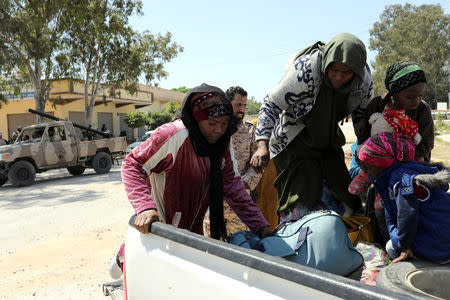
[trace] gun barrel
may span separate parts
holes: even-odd
[[[72,122],[73,126],[84,130],[91,131],[102,136],[106,137],[106,138],[110,137],[110,134],[82,125]],[[40,112],[37,111],[32,109],[28,109],[28,112],[36,114],[44,117],[50,119],[57,121],[62,121],[63,119],[58,118],[48,114]]]
[[[28,109],[28,112],[36,114],[47,118],[50,119],[57,121],[61,121],[61,119],[45,113],[39,112],[35,110],[31,109]]]

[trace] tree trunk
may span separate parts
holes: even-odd
[[[86,77],[84,81],[84,88],[85,108],[85,115],[86,121],[88,126],[92,126],[92,122],[93,110],[94,105],[90,102],[92,101],[89,97],[89,87],[91,74],[92,66],[92,57],[90,56],[87,63],[86,70]]]
[[[36,94],[36,91],[35,94],[35,99],[36,111],[45,113],[45,99],[42,99],[42,95]],[[37,123],[41,123],[45,122],[45,117],[38,115],[36,115],[36,121]]]
[[[87,121],[89,125],[91,125],[94,108],[97,97],[99,93],[99,82],[92,82],[93,86],[91,90],[91,93],[90,98],[87,91],[87,87],[89,83],[87,82],[85,86],[85,101],[86,121]]]
[[[91,124],[94,108],[95,104],[98,94],[99,94],[98,83],[93,83],[94,87],[95,86],[92,90],[92,93],[89,99],[89,95],[86,93],[85,99],[85,103],[86,119],[88,123],[88,124],[93,125]]]
[[[84,92],[85,104],[85,118],[88,126],[92,124],[93,108],[94,107],[90,105],[89,92],[88,93],[89,83],[88,76],[86,76]]]
[[[87,124],[92,126],[93,106],[92,108],[89,104],[86,108],[85,117],[86,115],[86,120]]]
[[[35,101],[36,111],[44,113],[45,111],[46,97],[43,95],[46,95],[45,91],[44,91],[46,88],[42,86],[42,83],[40,79],[40,74],[41,72],[39,62],[38,62],[36,63],[35,64],[35,71],[29,70],[32,72],[30,72],[33,82],[35,93],[34,97]],[[45,117],[38,115],[36,115],[36,123],[41,123],[45,122]]]

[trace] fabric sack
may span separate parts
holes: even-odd
[[[240,231],[233,234],[230,238],[230,243],[241,246],[246,248],[258,250],[264,253],[285,258],[290,261],[339,275],[346,276],[358,268],[363,264],[363,258],[355,248],[348,236],[346,227],[338,215],[333,211],[320,211],[311,213],[294,222],[282,222],[270,236],[261,239],[256,235],[247,231]]]

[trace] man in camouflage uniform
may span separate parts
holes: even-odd
[[[231,150],[236,162],[242,180],[248,192],[252,191],[257,185],[262,175],[250,166],[250,160],[257,148],[257,147],[254,137],[256,128],[253,124],[243,120],[245,113],[247,98],[247,93],[242,87],[236,86],[232,86],[226,92],[226,96],[231,100],[234,116],[239,119],[238,123],[237,130],[231,137],[231,142],[233,146]],[[224,202],[224,214],[227,232],[229,234],[241,230],[250,230],[239,218],[229,206],[225,200]],[[203,226],[205,235],[210,237],[209,210],[205,216]],[[253,200],[256,201],[256,196],[251,193]]]
[[[263,173],[258,173],[250,164],[250,160],[257,148],[257,145],[255,141],[255,126],[251,123],[244,120],[247,101],[247,92],[242,87],[234,86],[229,88],[226,92],[227,97],[231,100],[234,114],[239,120],[237,131],[233,134],[232,139],[234,154],[242,180],[246,189],[253,190],[258,183]]]

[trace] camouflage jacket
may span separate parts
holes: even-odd
[[[250,166],[250,159],[257,149],[257,145],[255,139],[255,131],[256,129],[254,125],[248,122],[241,122],[237,130],[233,135],[231,139],[233,146],[232,148],[234,153],[233,154],[236,161],[238,170],[240,173],[242,181],[247,184],[251,191],[254,189],[258,183],[262,175],[262,174],[256,172],[254,168]]]

